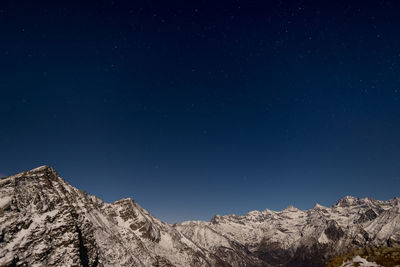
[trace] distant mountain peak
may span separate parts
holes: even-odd
[[[286,207],[283,211],[295,212],[300,210],[299,209],[292,205],[290,205]]]
[[[316,203],[312,209],[320,209],[318,210],[323,209],[327,209],[327,207],[321,205],[317,203]]]
[[[348,195],[346,196],[341,199],[339,199],[339,201],[334,205],[341,207],[346,207],[354,204],[360,200],[358,197],[355,197]]]

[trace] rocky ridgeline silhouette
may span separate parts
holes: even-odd
[[[340,255],[372,247],[381,247],[394,248],[400,245],[400,198],[384,201],[365,198],[345,197],[329,208],[318,205],[309,210],[299,210],[292,206],[282,211],[253,211],[243,216],[231,215],[222,216],[216,215],[210,222],[198,221],[191,221],[170,225],[155,218],[131,199],[124,199],[111,203],[106,203],[99,199],[71,186],[50,167],[45,166],[0,179],[0,266],[100,266],[325,266],[331,258],[340,259]]]

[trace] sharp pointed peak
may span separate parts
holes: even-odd
[[[259,215],[261,212],[257,210],[255,210],[248,212],[247,215]]]
[[[267,208],[261,212],[264,213],[276,213],[276,211],[271,210]]]
[[[338,200],[338,202],[334,205],[337,206],[344,207],[354,204],[361,199],[357,198],[359,197],[349,196],[351,195],[346,195],[346,196]]]
[[[54,179],[58,177],[60,177],[59,176],[55,169],[49,166],[45,165],[38,167],[33,169],[29,171],[23,172],[23,174],[28,175],[38,175],[50,178],[50,179]]]
[[[327,208],[323,206],[318,203],[316,203],[313,208],[314,209],[324,209]]]

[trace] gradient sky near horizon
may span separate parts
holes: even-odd
[[[0,175],[10,175],[42,165],[51,165],[72,185],[111,202],[124,197],[131,197],[154,215],[171,223],[191,219],[209,220],[215,214],[243,214],[252,210],[283,209],[290,204],[305,210],[317,203],[329,206],[345,195],[389,199],[399,195],[400,175],[400,1],[107,1],[4,1],[0,2]]]

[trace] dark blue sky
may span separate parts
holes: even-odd
[[[214,214],[243,213],[256,209],[282,209],[289,205],[310,209],[316,202],[328,206],[345,195],[386,199],[400,195],[400,30],[399,1],[282,1],[144,1],[88,1],[1,1],[0,6],[0,174],[9,175],[41,165],[51,165],[73,185],[110,202],[125,197],[131,197],[155,215],[169,222],[191,219],[210,219]]]

